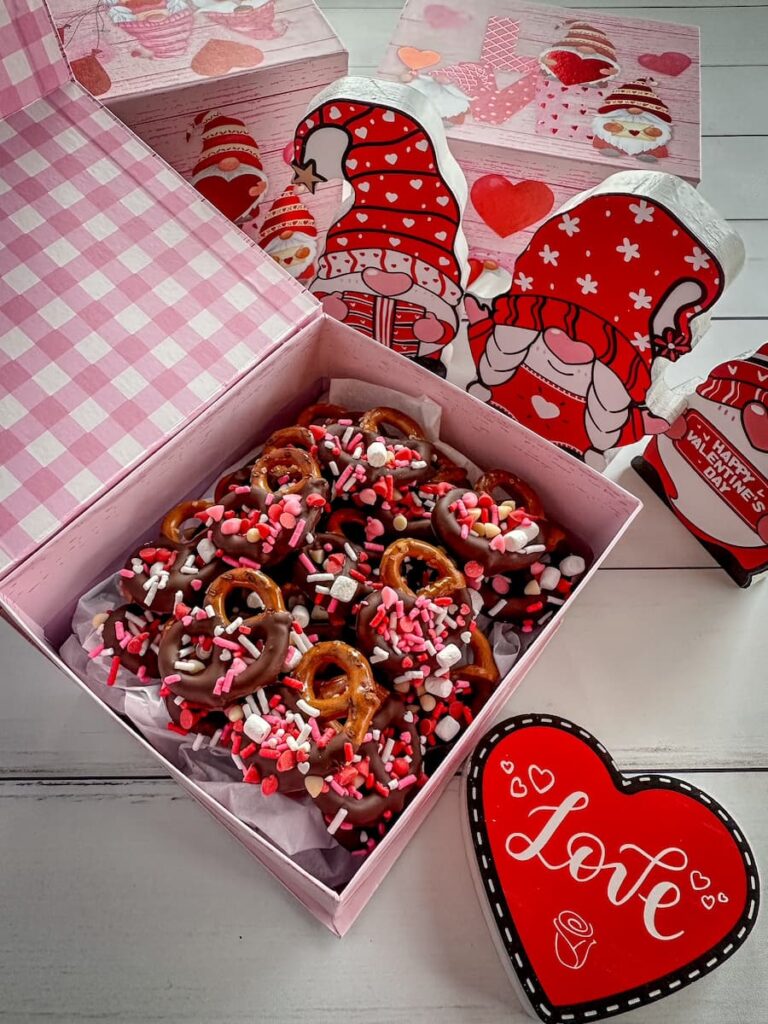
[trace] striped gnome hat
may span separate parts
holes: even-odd
[[[297,232],[312,239],[317,238],[317,229],[314,217],[299,197],[293,185],[288,185],[281,194],[272,204],[261,226],[258,241],[260,246],[267,249],[271,243],[284,232]]]
[[[641,405],[652,382],[651,368],[655,358],[662,357],[675,361],[693,346],[692,320],[711,307],[724,287],[723,272],[716,259],[690,230],[663,206],[634,194],[594,193],[542,223],[516,262],[512,288],[494,301],[492,316],[470,326],[470,340],[476,364],[484,352],[493,369],[492,349],[485,346],[495,326],[503,324],[541,333],[554,328],[592,348],[595,360],[609,369],[622,383],[631,401]],[[615,401],[596,393],[588,395],[593,446],[600,451],[612,446],[616,427]],[[594,373],[592,388],[599,390],[607,375]],[[509,353],[499,357],[509,365]]]
[[[655,82],[651,79],[641,78],[633,82],[622,85],[607,97],[604,103],[599,107],[597,112],[601,115],[625,111],[652,115],[667,124],[671,124],[672,120],[668,107],[654,92],[652,86]]]
[[[199,131],[201,137],[201,153],[192,171],[191,180],[195,188],[234,222],[242,221],[257,206],[256,197],[249,192],[255,183],[267,181],[256,141],[239,118],[213,110],[201,112],[195,117],[187,134],[187,142]],[[238,187],[225,187],[222,178],[231,186],[233,176],[238,178]]]
[[[352,187],[352,202],[329,229],[312,290],[327,290],[334,280],[379,270],[406,274],[427,294],[433,296],[432,310],[437,314],[454,310],[462,295],[462,265],[456,243],[464,244],[460,228],[461,207],[457,197],[442,176],[430,134],[409,114],[384,104],[339,98],[327,100],[310,112],[297,128],[294,141],[296,179],[314,189],[314,183],[342,176]],[[338,132],[347,138],[339,141]]]
[[[741,411],[750,439],[755,447],[768,452],[768,344],[765,344],[749,358],[728,361],[717,366],[710,374],[706,381],[696,389],[697,395],[708,400]]]
[[[620,71],[615,48],[605,32],[584,21],[571,21],[566,24],[564,37],[542,51],[538,59],[546,72],[555,75],[565,85],[589,84],[593,82],[605,82],[615,77]]]

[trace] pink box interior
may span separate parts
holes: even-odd
[[[441,438],[482,465],[509,468],[531,482],[553,515],[577,530],[592,547],[596,557],[591,576],[641,507],[636,498],[524,428],[419,367],[409,365],[405,375],[400,356],[321,315],[261,363],[12,572],[1,584],[0,597],[9,615],[49,658],[79,683],[55,652],[68,634],[73,609],[80,594],[119,565],[133,542],[148,536],[167,508],[186,495],[198,494],[225,467],[277,425],[288,423],[298,409],[316,397],[333,377],[353,378],[389,387],[394,379],[404,393],[436,400],[444,410]],[[562,612],[541,633],[391,832],[339,895],[317,881],[267,841],[219,806],[137,736],[167,770],[279,879],[323,923],[340,936],[348,929],[481,734],[542,651],[561,621]]]

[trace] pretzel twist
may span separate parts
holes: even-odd
[[[486,493],[490,495],[497,489],[505,491],[518,505],[522,505],[531,516],[539,518],[544,516],[544,507],[538,495],[531,486],[513,473],[498,468],[485,473],[478,479],[474,488],[476,493]]]
[[[360,419],[359,425],[363,431],[380,434],[382,425],[386,425],[398,430],[406,438],[422,440],[426,440],[423,428],[414,420],[401,411],[388,407],[377,407],[366,411]]]
[[[306,427],[295,425],[275,430],[264,443],[263,450],[265,454],[275,449],[292,448],[310,452],[315,443],[311,431]]]
[[[368,661],[358,650],[340,641],[326,641],[314,645],[303,657],[293,674],[305,687],[307,702],[317,709],[324,720],[345,718],[342,729],[355,747],[359,747],[369,730],[373,717],[388,695],[384,689],[376,684]],[[317,679],[318,673],[330,666],[341,668],[343,674],[324,681]]]
[[[301,493],[310,480],[321,478],[320,468],[316,460],[307,452],[297,448],[284,447],[267,449],[254,464],[251,476],[252,487],[265,491],[284,495]],[[292,477],[292,482],[280,485],[277,491],[273,491],[269,477],[288,475]]]
[[[310,405],[300,413],[297,419],[298,426],[307,428],[314,424],[319,425],[323,425],[329,422],[333,422],[351,415],[344,407],[334,404],[321,402]]]
[[[197,513],[210,507],[211,502],[202,500],[190,500],[179,503],[167,512],[162,521],[160,530],[162,537],[175,546],[188,543],[195,534],[203,531],[200,521],[196,520],[196,529],[188,536],[183,535],[181,529],[185,522],[195,519]]]
[[[422,596],[432,599],[449,595],[466,586],[465,578],[452,561],[442,550],[424,541],[413,538],[402,538],[392,543],[383,554],[380,567],[380,578],[384,584],[413,597]],[[406,559],[410,559],[423,562],[439,574],[438,578],[423,587],[416,594],[411,588],[403,575],[403,565]]]
[[[254,592],[259,596],[266,610],[273,611],[285,611],[283,596],[279,586],[269,577],[262,572],[249,568],[240,568],[227,571],[215,579],[206,591],[205,603],[210,604],[218,618],[226,625],[230,622],[226,609],[227,600],[230,594],[239,590]]]

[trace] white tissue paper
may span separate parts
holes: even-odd
[[[82,596],[73,615],[73,632],[59,651],[64,661],[107,706],[127,719],[164,756],[220,804],[283,851],[308,872],[330,888],[338,889],[348,882],[362,861],[342,848],[327,831],[322,816],[309,796],[289,797],[279,793],[264,798],[258,786],[246,784],[226,749],[204,747],[193,751],[194,734],[183,736],[168,729],[169,718],[164,699],[159,696],[160,684],[140,685],[135,675],[120,667],[114,686],[105,685],[111,661],[88,655],[101,644],[101,635],[93,624],[94,618],[125,602],[114,574]],[[438,441],[442,409],[430,399],[409,397],[393,390],[350,379],[332,380],[326,401],[360,410],[384,405],[397,408],[421,423],[427,439]],[[497,622],[490,633],[494,654],[502,679],[520,655],[520,641],[514,631]],[[441,443],[440,447],[451,459],[466,469],[472,482],[483,472],[460,453]],[[257,446],[248,458],[241,459],[229,469],[234,470],[257,455],[261,446]],[[212,497],[213,488],[204,497]]]

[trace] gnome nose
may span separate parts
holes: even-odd
[[[559,329],[550,329],[545,331],[543,336],[545,344],[556,357],[567,364],[584,364],[591,363],[594,358],[594,352],[587,344],[573,339]]]
[[[413,283],[409,275],[402,273],[391,273],[368,268],[363,271],[362,278],[367,287],[381,295],[390,297],[401,294],[407,291]]]
[[[221,159],[218,163],[219,168],[225,172],[235,171],[239,166],[240,162],[236,157],[226,157]]]

